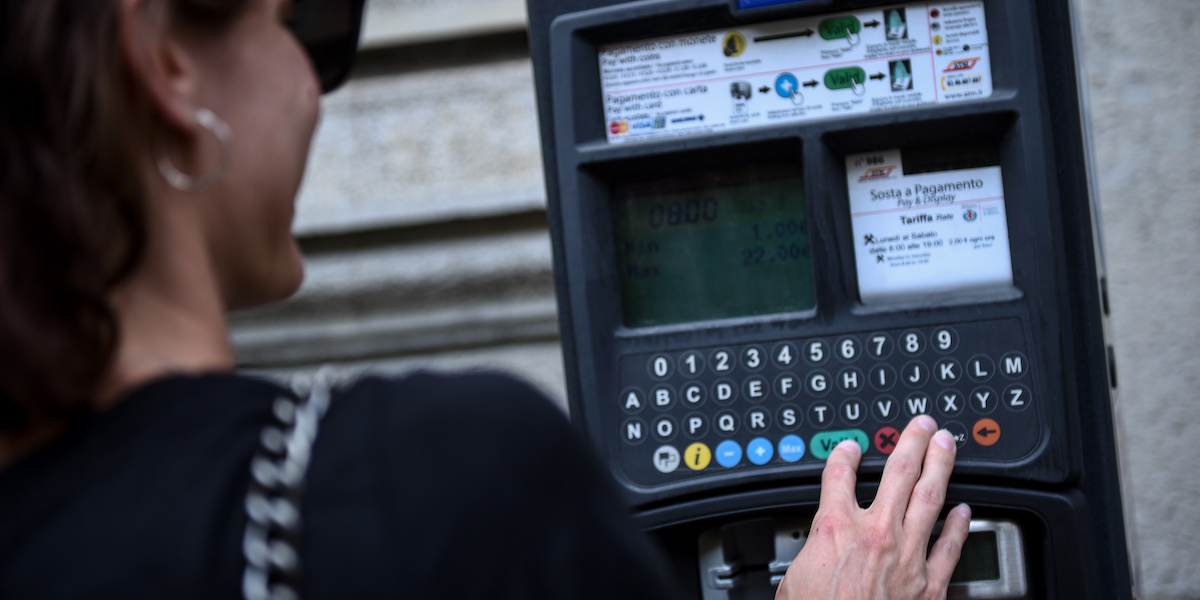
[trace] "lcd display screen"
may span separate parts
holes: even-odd
[[[798,165],[786,166],[754,166],[709,172],[692,176],[656,179],[618,184],[612,190],[616,250],[621,282],[625,322],[630,328],[808,310],[815,306],[813,271],[803,180]]]

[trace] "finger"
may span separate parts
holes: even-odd
[[[970,506],[963,503],[950,512],[946,519],[941,535],[930,551],[928,562],[928,590],[946,590],[948,586],[952,575],[961,555],[962,548],[968,535],[971,513]]]
[[[829,455],[822,476],[820,504],[822,508],[828,508],[832,506],[852,506],[857,508],[857,500],[855,492],[856,480],[856,472],[861,460],[862,450],[855,440],[845,440],[837,445]]]
[[[936,430],[936,423],[930,416],[922,415],[910,421],[903,432],[893,452],[887,460],[876,497],[871,507],[871,512],[883,512],[888,517],[897,521],[903,517],[914,487],[921,473],[921,465],[926,454],[930,438]]]
[[[935,523],[945,501],[946,490],[953,467],[957,448],[953,435],[944,429],[935,433],[928,445],[921,475],[913,490],[905,516],[904,527],[908,539],[914,544],[919,544],[923,550],[928,541]]]

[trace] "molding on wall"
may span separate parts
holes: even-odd
[[[306,280],[294,298],[274,306],[235,314],[231,320],[232,339],[240,366],[262,367],[411,355],[510,343],[555,340],[558,334],[549,239],[542,212],[534,212],[500,217],[362,232],[300,240],[306,251]]]
[[[304,236],[544,209],[545,199],[531,63],[528,57],[495,60],[487,53],[508,38],[492,38],[458,59],[460,63],[428,69],[411,69],[421,58],[384,52],[363,66],[371,75],[352,78],[344,88],[322,100],[323,120],[313,143],[310,163],[297,205],[294,231]],[[391,74],[384,70],[391,63]]]
[[[400,44],[408,44],[506,31],[523,30],[526,26],[526,8],[524,0],[373,0],[368,3],[364,19],[361,47],[370,48]]]

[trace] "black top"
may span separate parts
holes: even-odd
[[[659,557],[631,524],[608,476],[569,427],[563,414],[531,387],[500,375],[442,376],[419,374],[399,380],[367,379],[336,395],[316,441],[304,501],[302,559],[307,598],[669,598],[677,595]],[[0,473],[0,598],[238,598],[242,571],[241,539],[246,525],[243,503],[249,480],[249,462],[273,400],[285,391],[267,382],[233,374],[161,379],[137,390],[76,434],[68,435]]]

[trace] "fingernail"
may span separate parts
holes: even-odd
[[[956,450],[956,443],[953,435],[947,429],[941,429],[934,434],[933,441],[940,446],[949,450]]]
[[[970,520],[972,512],[968,504],[963,503],[956,507],[954,511],[957,515],[965,519]]]
[[[937,429],[936,421],[931,417],[927,415],[921,415],[913,419],[916,423],[930,433],[934,433]]]
[[[835,449],[839,449],[857,454],[861,453],[862,450],[859,444],[850,438],[839,443]]]

